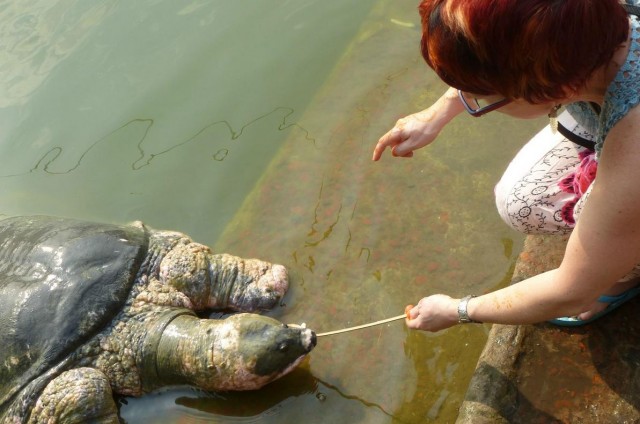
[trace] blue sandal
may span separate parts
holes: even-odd
[[[577,316],[569,317],[562,317],[550,320],[547,322],[560,326],[565,326],[570,327],[581,326],[592,322],[616,309],[633,298],[640,294],[640,284],[627,290],[616,296],[611,296],[603,295],[598,298],[598,302],[609,303],[609,305],[604,309],[588,319],[584,320],[579,319]]]

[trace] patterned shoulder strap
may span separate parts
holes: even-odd
[[[637,15],[635,16],[640,16],[640,6],[633,5],[625,3],[622,3],[623,8],[624,7],[628,14]]]

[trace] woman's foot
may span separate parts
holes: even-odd
[[[612,287],[607,293],[600,296],[596,302],[592,305],[590,309],[576,316],[558,318],[548,321],[554,324],[562,326],[578,326],[586,324],[604,315],[620,306],[640,293],[640,280],[636,278],[631,279],[624,279]]]
[[[622,282],[616,284],[610,289],[602,296],[613,297],[620,295],[635,286],[640,282],[634,279],[634,280]],[[582,313],[577,316],[580,320],[587,320],[591,318],[600,312],[609,307],[610,303],[598,300],[592,304],[590,309]]]

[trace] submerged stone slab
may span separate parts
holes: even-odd
[[[547,323],[521,326],[494,325],[472,378],[456,424],[479,423],[634,423],[640,421],[640,324],[638,320],[638,299],[634,299],[596,322],[579,328],[560,328]],[[566,238],[549,236],[528,236],[514,272],[513,282],[519,281],[558,266],[563,254]]]

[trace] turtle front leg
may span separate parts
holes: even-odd
[[[226,309],[245,312],[252,312],[274,308],[288,290],[288,277],[286,268],[281,265],[273,264],[257,259],[245,259],[227,254],[212,254],[208,247],[195,243],[176,245],[163,259],[160,268],[160,279],[186,295],[192,301],[194,309]]]
[[[44,389],[31,412],[27,423],[31,424],[51,422],[72,424],[76,423],[119,424],[117,409],[107,377],[101,372],[92,368],[78,368],[63,373],[51,381]]]

